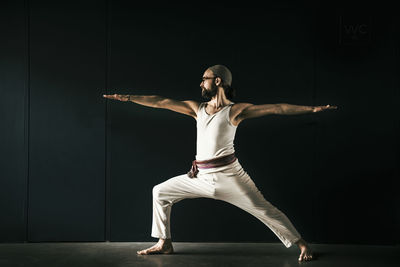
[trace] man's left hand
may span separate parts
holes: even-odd
[[[313,107],[312,112],[318,112],[329,109],[337,109],[337,106],[327,105],[323,106],[317,106]]]

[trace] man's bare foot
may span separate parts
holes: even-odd
[[[153,246],[147,249],[141,250],[142,251],[137,251],[137,254],[141,255],[160,254],[172,254],[173,252],[173,248],[172,244],[171,239],[159,239],[159,241]]]
[[[302,239],[301,239],[297,242],[296,243],[301,251],[301,253],[298,260],[301,261],[309,261],[313,259],[313,254],[310,247],[308,245],[306,241]]]

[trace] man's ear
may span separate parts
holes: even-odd
[[[216,77],[215,80],[215,84],[218,86],[220,86],[222,82],[221,78],[220,77]]]

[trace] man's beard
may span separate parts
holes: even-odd
[[[218,88],[214,83],[213,85],[212,83],[210,91],[204,88],[201,89],[203,89],[202,92],[202,97],[209,101],[210,100],[217,94],[217,90]]]

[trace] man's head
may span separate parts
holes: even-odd
[[[210,67],[204,72],[202,80],[200,86],[202,89],[202,96],[206,98],[206,99],[210,99],[217,94],[219,87],[223,88],[226,96],[229,100],[232,100],[235,94],[235,93],[231,86],[232,80],[232,75],[230,71],[226,66],[222,65],[215,65]]]

